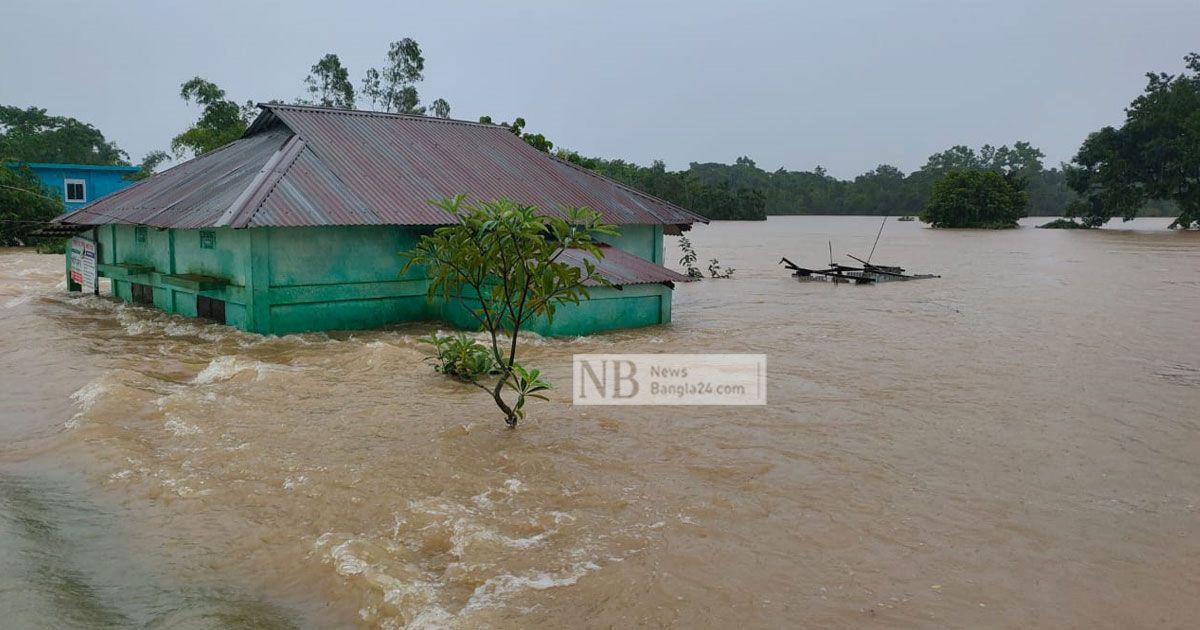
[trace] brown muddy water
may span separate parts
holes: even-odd
[[[944,275],[943,279],[860,287],[796,282],[776,263],[781,256],[817,266],[834,254],[867,252],[879,223],[873,218],[798,217],[700,227],[692,234],[700,256],[737,268],[736,279],[679,286],[671,326],[570,339],[534,339],[525,360],[568,385],[573,352],[768,353],[769,404],[765,407],[572,407],[565,385],[517,431],[508,431],[483,395],[433,374],[416,339],[433,325],[356,333],[266,338],[62,290],[62,257],[0,251],[0,624],[4,627],[698,627],[1197,627],[1200,617],[1200,234],[1167,232],[1165,220],[1141,220],[1100,231],[932,231],[916,223],[887,223],[875,260]]]

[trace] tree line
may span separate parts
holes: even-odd
[[[692,162],[685,170],[669,171],[661,160],[644,166],[620,159],[592,157],[556,146],[542,134],[528,131],[523,117],[499,124],[538,149],[694,211],[711,219],[756,220],[771,215],[918,215],[928,209],[936,184],[954,172],[993,172],[1020,189],[1025,216],[1076,216],[1084,227],[1099,225],[1114,217],[1179,216],[1178,226],[1200,225],[1200,53],[1185,56],[1186,71],[1180,74],[1150,73],[1145,91],[1131,103],[1122,127],[1107,127],[1089,136],[1070,164],[1046,168],[1042,151],[1027,142],[975,148],[958,145],[929,156],[922,167],[908,174],[885,163],[852,179],[837,179],[819,166],[810,171],[764,170],[748,157],[739,157],[732,164]],[[295,103],[349,109],[362,105],[389,112],[449,118],[451,105],[441,97],[425,104],[417,87],[424,80],[425,59],[417,41],[407,38],[390,43],[382,66],[367,69],[356,88],[350,72],[333,52],[323,55],[310,68]],[[0,106],[0,160],[7,162],[52,162],[129,165],[129,155],[93,126],[70,117],[49,115],[44,108]],[[204,154],[241,136],[258,112],[252,101],[237,102],[213,82],[196,76],[180,85],[180,98],[201,108],[197,120],[170,140],[170,153],[158,149],[143,157],[138,177],[146,177],[167,160]],[[31,177],[1,172],[9,191],[26,187],[37,194],[54,196],[35,186]],[[0,208],[9,221],[30,221],[28,208]],[[995,179],[960,177],[956,182],[995,185]],[[36,216],[54,216],[50,206],[38,201]],[[479,121],[494,124],[489,115]]]
[[[1015,172],[1026,184],[1026,213],[1035,216],[1061,216],[1074,196],[1061,169],[1043,167],[1043,152],[1026,142],[1017,142],[1011,147],[985,145],[977,150],[964,146],[956,146],[930,156],[922,168],[907,175],[895,166],[884,164],[852,179],[843,180],[829,175],[820,165],[811,171],[763,170],[749,157],[738,157],[733,164],[692,162],[686,170],[668,171],[660,160],[647,167],[623,161],[583,157],[573,151],[560,151],[558,156],[693,210],[711,219],[763,219],[768,215],[919,215],[928,203],[935,183],[953,171],[992,171],[998,173]]]

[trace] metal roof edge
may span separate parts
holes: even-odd
[[[150,225],[145,222],[134,222],[110,215],[93,211],[91,207],[102,202],[109,203],[133,192],[140,187],[155,179],[172,175],[172,172],[199,159],[214,155],[226,150],[234,144],[235,140],[203,154],[195,155],[191,158],[173,165],[166,169],[139,180],[128,186],[96,199],[77,209],[54,218],[51,222],[66,225],[100,225],[113,224]],[[79,214],[91,214],[109,219],[101,223],[72,223],[68,220]],[[157,216],[170,207],[162,209],[153,216]]]
[[[55,168],[85,170],[111,171],[128,172],[136,172],[141,170],[139,166],[115,165],[103,165],[71,163],[37,162],[27,162],[16,160],[5,160],[4,165],[8,167],[19,166],[28,166],[32,168]]]
[[[471,126],[502,131],[511,134],[509,129],[497,124],[438,117],[418,114],[407,114],[372,110],[346,109],[329,107],[280,103],[258,103],[257,106],[269,111],[280,110],[297,110],[316,113],[326,113],[342,115],[371,117],[388,118],[435,124],[451,124]]]

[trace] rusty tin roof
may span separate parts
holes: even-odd
[[[582,269],[584,260],[590,261],[595,267],[596,271],[615,286],[660,283],[688,282],[693,279],[674,271],[618,248],[606,245],[600,245],[604,257],[599,260],[584,251],[576,249],[566,249],[558,259],[572,266]],[[599,282],[585,281],[586,286],[601,286]]]
[[[708,220],[680,207],[534,149],[501,126],[418,116],[262,103],[263,111],[240,139],[138,182],[55,220],[60,223],[78,225],[137,224],[168,228],[351,225],[435,225],[447,223],[447,214],[428,201],[464,193],[474,200],[506,198],[552,211],[567,206],[587,206],[601,213],[606,222],[614,224],[660,224],[681,227]]]

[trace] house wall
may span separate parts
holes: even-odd
[[[415,246],[421,229],[398,226],[361,226],[184,230],[115,225],[98,228],[100,274],[111,278],[113,296],[131,302],[133,282],[153,286],[155,305],[165,311],[195,317],[197,294],[225,301],[227,324],[263,334],[284,334],[309,331],[367,329],[408,321],[441,320],[474,330],[479,325],[460,300],[430,302],[426,296],[428,283],[422,271],[414,269],[401,277],[402,253]],[[560,307],[553,322],[536,322],[530,329],[545,335],[579,335],[597,331],[670,322],[671,289],[661,285],[635,285],[622,289],[595,287],[588,302]],[[661,226],[624,226],[630,228],[609,242],[658,263],[662,258]],[[222,286],[191,286],[197,276],[225,279],[229,283]]]
[[[663,264],[663,225],[620,225],[620,236],[604,236],[600,240],[618,248],[622,249],[647,260],[659,264]]]
[[[621,289],[598,287],[590,289],[590,299],[577,305],[567,304],[559,307],[552,321],[542,318],[529,324],[527,330],[546,336],[578,336],[609,330],[670,323],[672,289],[660,284],[627,285]],[[439,319],[466,329],[479,329],[479,322],[467,307],[472,304],[478,304],[478,300],[463,299],[450,301],[442,305]]]
[[[426,299],[427,282],[421,270],[412,270],[403,277],[398,273],[404,261],[399,254],[414,247],[420,235],[416,229],[397,226],[348,226],[307,228],[269,228],[269,294],[271,333],[278,334],[304,331],[372,328],[404,321],[432,319],[436,312]]]
[[[250,243],[253,230],[236,230],[225,228],[206,230],[160,229],[127,225],[111,225],[98,228],[100,273],[111,279],[112,295],[126,302],[132,301],[132,283],[154,286],[155,306],[169,312],[195,318],[197,294],[226,302],[226,323],[239,328],[258,331],[250,314]],[[229,280],[229,285],[208,289],[184,287],[172,282],[172,278],[186,274],[209,276]],[[132,273],[122,266],[143,265],[154,271]],[[201,240],[201,232],[212,234],[205,244]]]
[[[33,163],[29,166],[49,193],[63,199],[66,212],[73,211],[99,198],[135,183],[123,178],[127,175],[139,171],[136,167],[101,166]],[[65,202],[65,183],[66,179],[76,179],[85,181],[85,200],[81,202]]]

